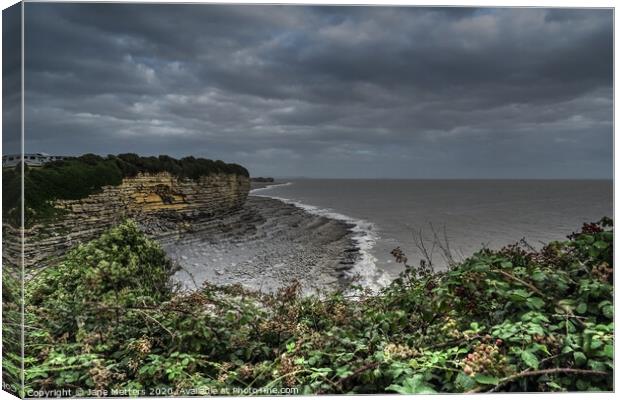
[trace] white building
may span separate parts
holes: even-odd
[[[24,153],[23,156],[23,160],[26,165],[35,166],[40,166],[48,162],[67,159],[67,157],[63,156],[52,156],[48,154],[44,153]],[[2,160],[2,167],[13,167],[19,164],[22,160],[22,154],[10,154],[8,155],[3,155]]]

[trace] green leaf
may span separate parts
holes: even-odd
[[[340,378],[344,378],[353,374],[353,371],[349,370],[348,367],[344,366],[346,367],[338,367],[336,371],[336,375]]]
[[[405,379],[402,385],[398,385],[394,384],[387,387],[386,390],[390,390],[402,394],[426,394],[437,393],[431,386],[430,387],[424,379],[424,376],[420,374],[417,374],[412,377]]]
[[[516,289],[509,292],[509,299],[516,302],[523,302],[532,294],[527,291],[523,289]]]
[[[601,340],[593,338],[591,341],[590,345],[590,349],[592,350],[595,350],[601,348],[604,344]]]
[[[567,314],[565,313],[570,312],[572,313],[575,307],[574,304],[574,300],[570,299],[563,299],[557,302],[558,306],[557,308],[556,306],[556,312],[563,314]]]
[[[521,358],[525,363],[525,364],[534,369],[538,369],[539,363],[539,361],[537,357],[532,353],[528,351],[523,351],[521,354]]]
[[[564,389],[557,383],[552,381],[548,382],[546,382],[546,385],[551,388],[555,390],[556,390],[560,391]]]
[[[581,391],[586,391],[589,389],[590,385],[591,384],[587,381],[583,379],[577,379],[575,384],[576,384],[577,389]]]
[[[491,267],[487,264],[483,264],[477,263],[479,264],[475,264],[472,268],[472,271],[479,272],[485,272],[489,270],[490,268]]]
[[[614,356],[614,351],[613,346],[608,344],[609,345],[605,345],[604,348],[603,352],[605,356],[609,358],[613,358]]]
[[[493,376],[482,374],[477,374],[473,377],[478,383],[486,385],[497,385],[499,382],[499,378]]]
[[[287,353],[288,352],[290,353],[294,351],[295,347],[295,343],[296,342],[292,341],[286,344]]]
[[[545,334],[544,329],[541,325],[533,323],[529,323],[527,326],[527,331],[528,333],[533,335],[534,334],[543,335]]]
[[[599,249],[606,249],[609,245],[609,243],[602,241],[597,241],[592,245],[595,247]]]
[[[595,240],[593,236],[591,235],[582,235],[581,237],[586,243],[590,244],[594,242]]]
[[[545,304],[545,301],[542,299],[538,297],[531,297],[527,299],[526,303],[533,308],[537,309],[538,310],[543,308]]]
[[[586,313],[587,309],[587,304],[583,302],[577,306],[576,311],[578,314],[582,314]]]
[[[465,392],[471,390],[475,386],[475,382],[472,378],[465,374],[465,373],[462,372],[457,375],[455,382],[456,387]]]
[[[611,305],[607,305],[602,308],[603,315],[608,318],[611,319],[613,319],[613,306]]]
[[[584,365],[586,363],[587,359],[586,355],[582,352],[574,352],[573,356],[574,356],[575,361],[578,366]]]
[[[599,371],[603,371],[607,370],[605,363],[598,361],[593,360],[589,360],[587,364],[592,370]]]

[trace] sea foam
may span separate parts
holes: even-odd
[[[286,198],[262,193],[273,188],[292,185],[292,182],[272,185],[262,188],[251,190],[251,195],[262,197],[268,197],[299,208],[311,214],[344,222],[353,226],[350,229],[353,234],[352,240],[357,248],[359,248],[359,257],[351,270],[346,273],[353,277],[358,277],[356,284],[369,288],[373,290],[377,290],[388,285],[391,280],[387,273],[377,268],[376,260],[371,251],[379,238],[375,225],[367,221],[350,217],[327,208],[322,208]]]
[[[255,193],[260,192],[278,187],[288,186],[292,185],[292,182],[287,182],[285,183],[269,185],[265,187],[261,188],[258,188],[250,190],[250,194],[254,195]],[[266,197],[270,197],[268,196],[263,196]]]

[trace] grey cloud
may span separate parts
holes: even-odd
[[[22,27],[21,22],[21,9],[18,4],[3,10],[3,42],[2,55],[3,63],[2,67],[3,83],[2,87],[3,105],[2,133],[3,148],[6,153],[16,153],[20,151],[21,147],[21,58],[21,43],[20,39]]]
[[[199,155],[246,164],[254,175],[281,175],[379,177],[612,177],[612,66],[613,22],[611,10],[591,9],[426,8],[88,4],[28,3],[26,7],[26,150],[74,154],[92,152],[104,154],[131,151],[144,154]]]

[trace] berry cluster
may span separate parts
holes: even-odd
[[[107,389],[112,381],[117,380],[122,380],[126,379],[126,375],[123,373],[116,373],[111,371],[103,364],[101,360],[95,360],[89,370],[89,374],[97,390],[103,390]]]
[[[589,234],[587,235],[603,232],[603,229],[599,224],[595,223],[584,223],[581,229],[581,233],[584,234]],[[579,234],[574,234],[570,236],[568,238],[577,236]]]
[[[592,275],[596,278],[602,282],[606,282],[613,283],[613,267],[606,262],[602,262],[602,263],[592,268]]]
[[[554,352],[560,350],[563,344],[563,340],[559,337],[553,334],[546,336],[541,335],[537,334],[532,335],[532,340],[537,343],[547,346],[547,348],[550,352]]]
[[[297,382],[295,378],[294,373],[300,369],[299,365],[295,365],[294,361],[288,354],[284,353],[280,356],[280,365],[278,369],[274,373],[274,377],[283,377],[283,384],[288,387],[292,387],[296,386]]]
[[[235,365],[229,362],[224,362],[218,367],[220,368],[217,376],[217,380],[218,382],[223,383],[227,381],[229,377],[229,373],[230,369]]]
[[[405,254],[400,247],[397,247],[390,252],[390,253],[395,259],[396,263],[401,263],[406,265],[408,260],[407,256]]]
[[[450,317],[444,317],[445,323],[441,326],[440,331],[444,334],[450,338],[454,339],[458,339],[462,337],[463,333],[457,328],[457,321]]]
[[[341,303],[336,303],[332,308],[332,319],[338,324],[346,324],[349,320],[349,316],[347,311],[347,307],[343,304]]]
[[[500,339],[498,339],[495,344],[485,343],[480,343],[475,347],[473,352],[468,354],[461,362],[464,371],[467,375],[472,376],[478,373],[483,373],[498,376],[504,375],[508,365],[506,356],[502,354],[499,347],[502,343]]]
[[[386,345],[383,351],[386,358],[389,359],[409,359],[417,356],[420,354],[417,350],[406,345],[402,344],[388,343],[390,344]]]

